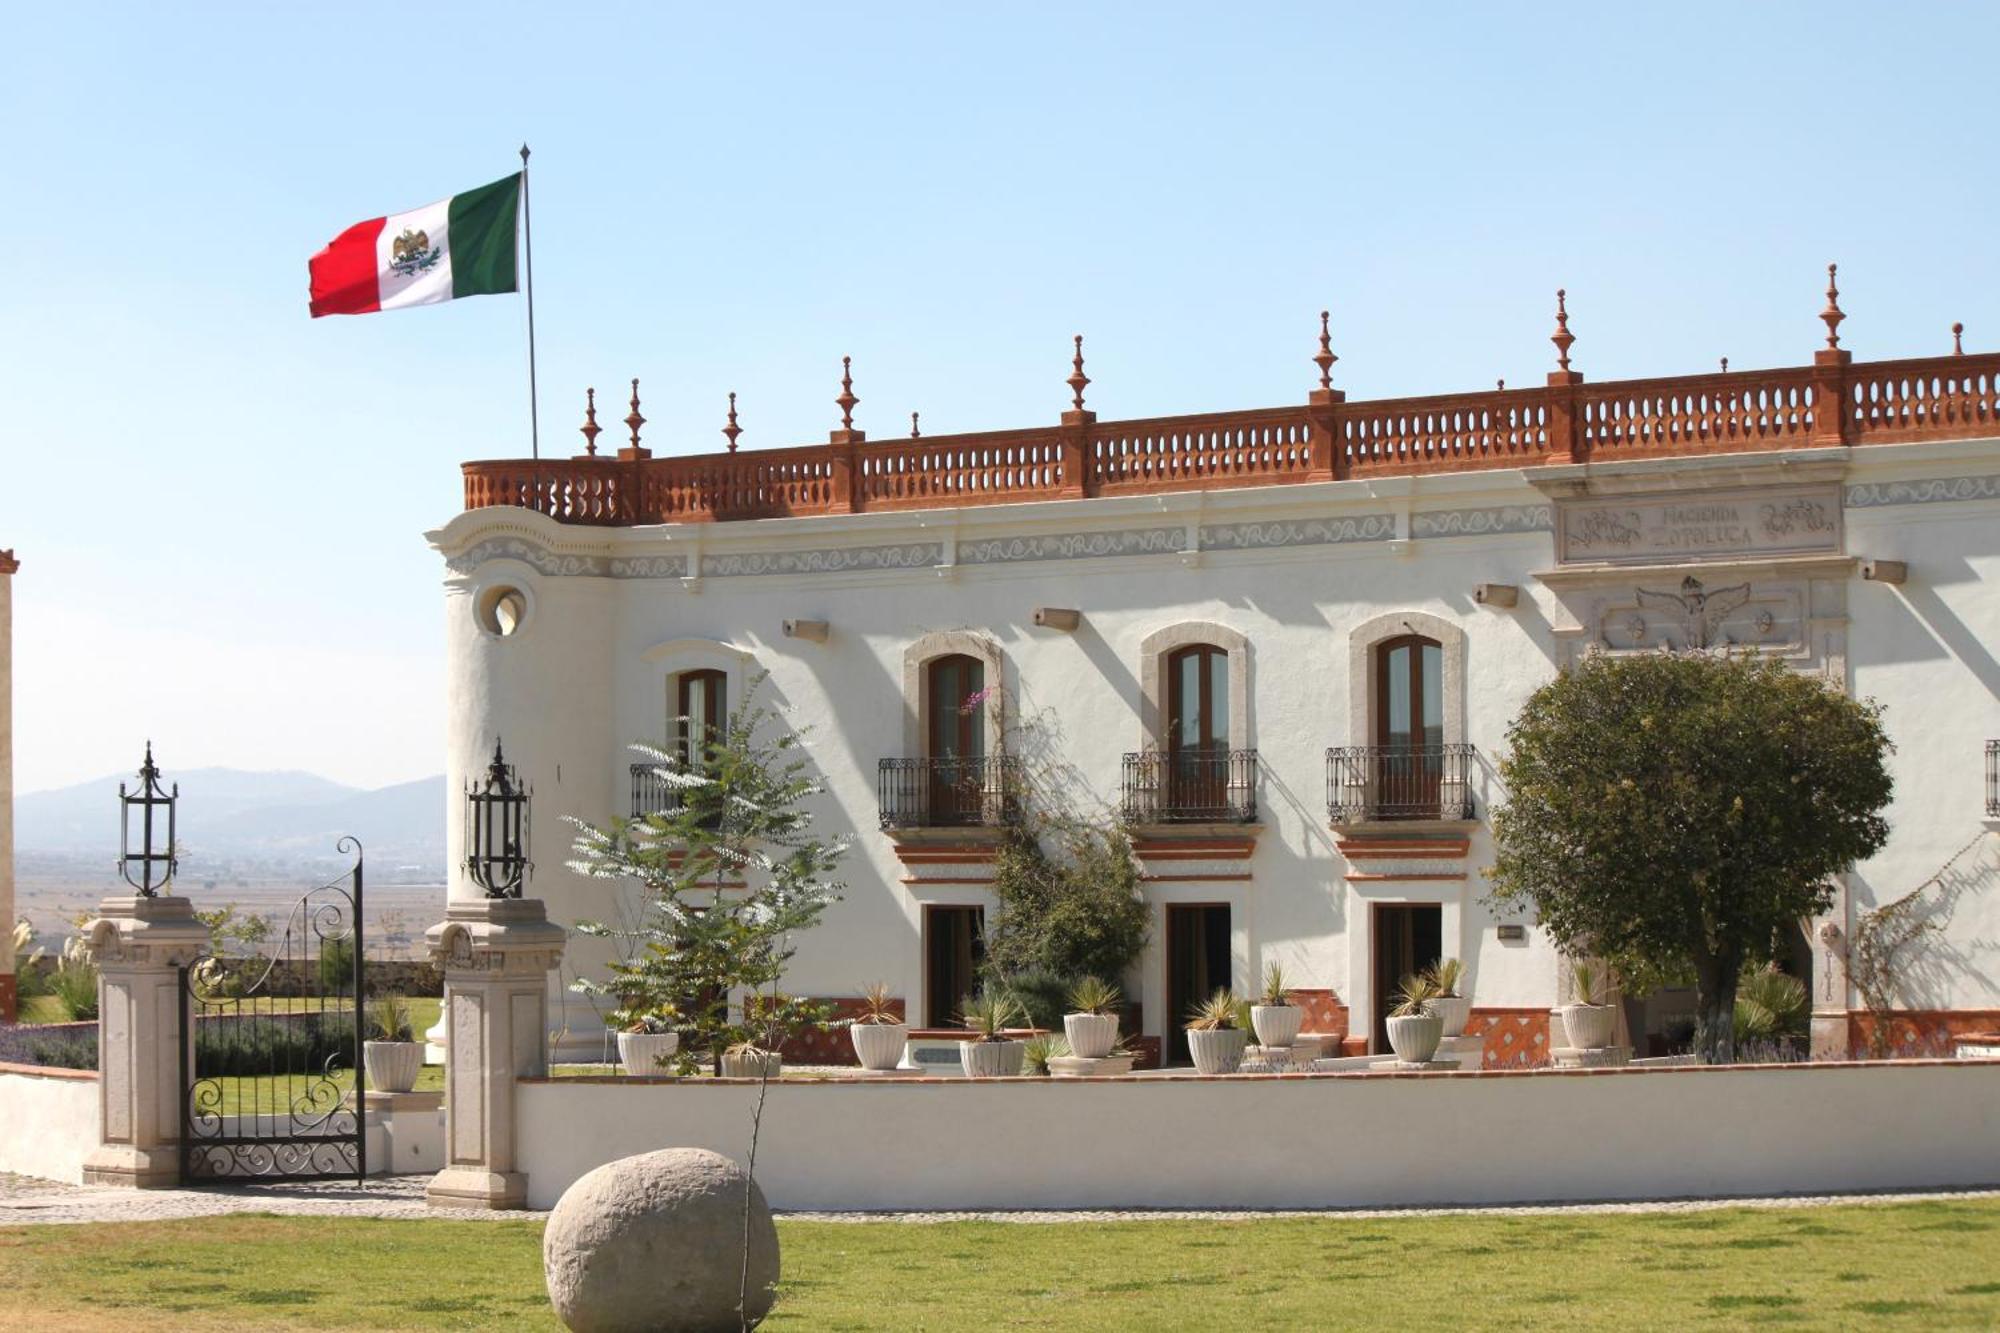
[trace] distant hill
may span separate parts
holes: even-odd
[[[181,789],[176,833],[185,847],[190,872],[205,863],[242,859],[288,862],[315,862],[335,858],[334,845],[343,834],[360,838],[373,864],[394,863],[441,867],[444,859],[445,784],[441,775],[373,790],[359,790],[304,771],[263,772],[211,768],[180,771],[172,776]],[[16,845],[21,854],[78,855],[115,862],[119,840],[117,786],[135,781],[128,773],[15,798]]]

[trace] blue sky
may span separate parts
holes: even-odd
[[[305,260],[345,225],[501,177],[531,142],[545,451],[573,453],[586,383],[615,404],[637,374],[656,453],[716,449],[727,390],[739,392],[746,449],[821,440],[834,421],[840,355],[854,356],[861,428],[894,436],[920,408],[927,434],[1051,421],[1065,404],[1070,334],[1086,334],[1091,403],[1105,418],[1298,402],[1310,386],[1317,310],[1333,308],[1338,382],[1357,398],[1534,382],[1551,366],[1552,290],[1568,286],[1578,368],[1594,379],[1803,362],[1817,344],[1824,263],[1841,262],[1846,344],[1861,358],[1941,353],[1958,318],[1976,349],[1997,339],[1992,57],[2000,16],[1988,8],[1803,5],[1624,7],[814,6],[33,6],[10,10],[0,80],[8,207],[0,210],[0,547],[16,547],[16,786],[29,791],[131,766],[151,733],[166,764],[308,769],[371,786],[442,767],[441,568],[420,535],[456,511],[460,460],[526,453],[524,309],[509,296],[352,319],[307,320]]]

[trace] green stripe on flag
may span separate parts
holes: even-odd
[[[486,186],[453,196],[448,207],[448,237],[454,298],[516,291],[516,234],[521,177],[518,172]]]

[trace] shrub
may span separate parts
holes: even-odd
[[[1031,1026],[1048,1029],[1060,1029],[1070,993],[1076,986],[1075,979],[1039,968],[995,978],[997,987],[1008,995]]]
[[[352,992],[354,976],[354,941],[352,935],[340,935],[322,938],[318,965],[319,984],[326,994],[343,995]]]
[[[283,1072],[305,1073],[323,1071],[332,1060],[344,1067],[351,1062],[355,1032],[352,1012],[271,1016],[218,1017],[197,1021],[195,1037],[196,1072],[199,1077],[268,1075]]]
[[[94,1036],[34,1039],[27,1042],[26,1053],[29,1063],[43,1067],[91,1070],[98,1068],[98,1041]]]
[[[1746,967],[1738,983],[1734,1012],[1734,1033],[1739,1046],[1738,1061],[1744,1061],[1741,1045],[1751,1041],[1774,1043],[1794,1042],[1809,1035],[1810,997],[1803,981],[1768,966]]]
[[[92,1021],[99,1017],[98,999],[99,973],[95,963],[90,960],[87,946],[83,938],[73,936],[65,941],[55,971],[48,977],[48,987],[71,1021]]]

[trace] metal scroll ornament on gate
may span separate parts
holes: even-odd
[[[533,869],[527,853],[531,790],[507,761],[498,742],[484,779],[467,783],[464,814],[465,870],[489,898],[520,898],[524,880]]]
[[[177,869],[176,827],[177,783],[169,791],[161,785],[148,740],[144,760],[139,770],[137,788],[128,792],[126,784],[120,783],[121,823],[120,875],[143,897],[151,898],[170,886]],[[135,822],[138,850],[134,851]]]

